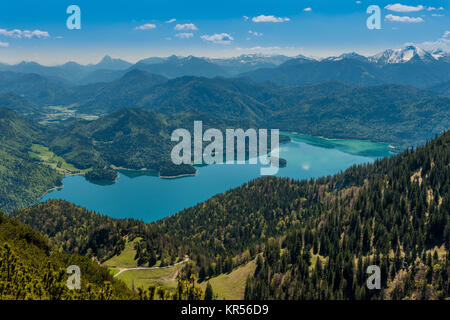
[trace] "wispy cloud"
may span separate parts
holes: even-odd
[[[415,6],[404,5],[399,3],[395,3],[397,4],[390,4],[386,6],[385,5],[385,9],[396,12],[416,12],[421,11],[425,9],[425,7],[421,5]]]
[[[244,15],[243,17],[245,21],[249,20],[249,17]]]
[[[290,21],[290,18],[286,17],[276,17],[272,15],[267,15],[269,16],[264,15],[260,15],[256,17],[251,18],[253,19],[251,20],[256,23],[264,22],[277,23],[286,22]]]
[[[147,23],[149,24],[144,24],[135,28],[135,29],[140,30],[149,30],[157,28],[155,24]]]
[[[9,47],[9,43],[8,42],[4,42],[0,41],[0,47],[4,47],[2,48],[6,47]]]
[[[308,8],[304,8],[303,11],[308,12],[312,11],[312,8],[310,7],[306,7]]]
[[[206,41],[211,42],[218,44],[230,44],[234,39],[232,36],[226,33],[219,33],[221,34],[206,35],[202,35],[201,38]]]
[[[168,20],[165,22],[169,24],[175,22],[176,20],[174,17],[173,19]]]
[[[398,16],[390,14],[388,15],[386,15],[385,20],[388,21],[394,22],[411,23],[421,23],[425,21],[420,17],[399,16]]]
[[[175,35],[177,37],[181,39],[186,39],[191,38],[195,35],[191,32],[187,33],[179,33]]]
[[[258,36],[262,36],[263,34],[259,32],[250,30],[247,32],[252,35],[257,37]]]
[[[429,7],[428,6],[427,11],[434,11],[438,10],[440,11],[444,10],[444,6],[443,8],[442,6],[438,8],[434,7]]]
[[[34,37],[37,38],[47,38],[51,35],[46,31],[36,30],[32,31],[28,30],[22,30],[16,29],[10,30],[4,29],[0,29],[0,35],[8,37],[19,38],[25,38],[30,39]]]
[[[188,24],[178,24],[173,28],[176,30],[198,30],[198,29],[195,25],[191,23],[186,23]]]
[[[303,48],[299,47],[290,47],[268,46],[266,47],[262,46],[256,46],[252,47],[249,47],[245,48],[239,47],[235,49],[241,54],[257,54],[274,55],[279,54],[296,55],[300,52],[301,52]]]
[[[450,30],[446,30],[440,38],[435,41],[429,41],[418,44],[419,46],[420,47],[426,50],[435,50],[440,49],[446,51],[450,51]]]

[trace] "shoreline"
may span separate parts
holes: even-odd
[[[329,138],[322,136],[316,136],[299,132],[295,132],[287,131],[288,134],[297,135],[302,135],[312,137],[314,137],[329,141],[356,141],[365,142],[376,143],[386,145],[390,148],[393,149],[397,148],[395,146],[387,142],[378,141],[366,140],[356,138]]]
[[[55,186],[51,188],[44,192],[44,193],[39,199],[39,201],[49,193],[56,190],[61,189],[65,186],[62,183],[61,186]],[[72,173],[66,174],[68,173],[63,173],[63,175],[62,179],[69,176],[76,176],[80,175],[83,176],[86,174],[81,172],[80,172],[78,173]]]
[[[51,188],[44,192],[44,193],[39,199],[39,201],[49,193],[56,190],[61,189],[65,186],[63,184],[60,186],[56,186]]]
[[[121,167],[115,167],[114,165],[114,169],[116,170],[131,171],[151,171],[157,174],[157,178],[158,177],[162,179],[171,179],[180,178],[184,177],[195,176],[198,174],[198,170],[197,169],[195,173],[189,173],[172,176],[166,176],[160,175],[160,173],[158,171],[151,169],[144,168],[140,169],[133,169]]]
[[[174,179],[184,177],[196,176],[198,174],[198,170],[196,170],[196,172],[191,174],[191,173],[177,175],[175,176],[163,176],[159,175],[158,177],[162,179]]]

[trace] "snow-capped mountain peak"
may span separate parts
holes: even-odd
[[[369,58],[370,61],[378,63],[390,64],[401,63],[405,63],[410,61],[415,58],[427,63],[431,62],[436,61],[436,58],[430,53],[416,46],[412,45],[408,45],[399,49],[389,49],[382,52]]]
[[[339,56],[327,57],[329,58],[324,59],[324,61],[340,61],[344,59],[352,59],[362,61],[367,61],[367,59],[366,57],[355,52],[351,52],[349,53],[345,53]]]

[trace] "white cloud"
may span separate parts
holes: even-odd
[[[243,16],[243,17],[245,21],[249,20],[249,17],[247,16]]]
[[[176,30],[198,30],[198,29],[194,24],[190,23],[186,24],[178,24],[173,28]]]
[[[12,30],[0,29],[0,35],[16,38],[25,38],[30,39],[34,37],[39,38],[47,38],[51,35],[46,31],[36,30],[32,31],[28,30],[22,30],[16,29]]]
[[[394,4],[390,4],[386,6],[385,5],[385,9],[396,12],[414,12],[421,11],[425,9],[425,7],[421,5],[415,6],[411,6],[405,5],[398,3]]]
[[[9,47],[9,43],[8,42],[4,42],[0,41],[0,47]]]
[[[402,16],[398,16],[390,14],[388,15],[386,15],[385,20],[388,21],[394,22],[411,23],[421,23],[425,21],[420,17],[415,18],[417,17]]]
[[[356,1],[356,4],[361,4],[361,1]]]
[[[306,7],[308,8],[304,8],[303,11],[308,12],[312,11],[312,8],[310,7]]]
[[[431,14],[431,16],[436,17],[442,17],[445,15],[443,14]]]
[[[174,22],[177,20],[175,19],[171,19],[165,22],[168,23],[169,23],[169,24]]]
[[[157,25],[149,23],[148,24],[144,24],[135,28],[135,29],[140,30],[146,30],[155,29]]]
[[[441,38],[440,38],[435,41],[431,41],[425,42],[418,44],[418,46],[424,49],[429,51],[439,49],[446,51],[450,51],[450,31],[445,31]]]
[[[283,54],[291,56],[295,56],[299,54],[303,49],[304,48],[298,47],[290,47],[268,46],[267,47],[261,46],[255,46],[253,47],[248,47],[244,48],[240,47],[236,48],[238,54],[253,54],[274,55]]]
[[[433,11],[437,10],[441,11],[444,10],[444,6],[443,8],[442,6],[438,8],[434,7],[428,7],[427,10],[429,11]]]
[[[259,32],[250,30],[249,29],[248,33],[253,35],[254,36],[258,37],[256,36],[262,36],[263,34]]]
[[[179,33],[175,35],[177,37],[181,39],[186,39],[191,38],[195,35],[194,34],[190,32],[188,33]]]
[[[219,33],[221,34],[207,35],[202,35],[201,37],[203,40],[219,44],[230,44],[234,39],[232,36],[226,33]]]
[[[290,21],[290,18],[284,17],[276,17],[272,15],[267,16],[265,15],[260,15],[252,18],[252,21],[257,23],[261,22],[265,22],[278,23]]]

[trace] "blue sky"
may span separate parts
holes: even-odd
[[[245,53],[280,53],[290,55],[303,54],[318,57],[336,55],[345,52],[354,51],[364,54],[372,54],[388,48],[396,48],[408,43],[415,43],[429,48],[443,47],[450,51],[450,20],[446,0],[414,1],[296,0],[220,1],[208,0],[129,0],[125,1],[79,0],[66,1],[62,0],[18,0],[0,2],[0,61],[10,63],[33,60],[45,64],[59,64],[70,60],[82,63],[96,62],[106,54],[134,62],[142,58],[153,56],[167,56],[172,54],[220,57],[225,56],[235,56]],[[70,4],[77,4],[81,10],[81,30],[68,30],[66,26],[67,15],[66,10]],[[381,8],[382,30],[369,30],[366,26],[368,5],[377,5]]]

